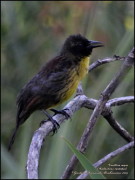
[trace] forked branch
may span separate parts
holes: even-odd
[[[126,97],[118,99],[109,100],[109,99],[111,95],[126,75],[127,73],[131,68],[133,64],[134,52],[133,54],[134,49],[132,49],[132,50],[126,58],[124,58],[124,62],[120,70],[115,76],[106,88],[102,93],[99,100],[98,101],[94,99],[90,99],[84,95],[82,93],[82,90],[80,90],[81,93],[78,95],[65,106],[66,112],[71,116],[73,115],[75,111],[79,110],[82,107],[86,107],[94,110],[92,114],[85,130],[77,147],[81,152],[85,151],[87,147],[89,138],[97,120],[101,113],[104,117],[107,116],[110,112],[109,109],[112,106],[120,105],[126,103],[133,102],[135,98],[131,97]],[[27,171],[28,179],[38,179],[38,168],[40,152],[43,142],[48,134],[52,131],[53,127],[53,125],[51,122],[47,122],[44,124],[34,133],[29,150],[27,164]],[[73,156],[64,173],[62,177],[64,179],[68,179],[71,174],[72,171],[78,160],[75,156]],[[60,124],[64,122],[65,120],[65,116],[61,115],[56,115],[52,118],[54,119]],[[132,136],[128,133],[126,133],[127,139],[125,138],[128,142],[133,140]],[[92,66],[91,66],[90,70],[104,63],[98,62],[98,63]],[[112,127],[117,131],[123,128],[122,126],[119,126],[119,128]],[[110,61],[104,60],[102,61],[106,63]],[[118,57],[114,57],[116,61]],[[105,110],[105,109],[109,108],[106,112]],[[122,134],[123,137],[125,137],[125,133],[124,135]],[[120,58],[119,60],[123,60],[123,57],[122,59]],[[107,114],[107,111],[108,111],[109,113]],[[117,124],[116,121],[115,124]]]

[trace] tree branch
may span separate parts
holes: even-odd
[[[89,72],[98,67],[99,66],[103,65],[104,64],[116,61],[121,60],[119,61],[124,61],[125,59],[125,57],[122,57],[114,55],[112,58],[110,58],[108,57],[101,60],[102,59],[99,59],[91,64],[89,67]],[[77,94],[78,92],[78,91],[82,93],[83,93],[82,87],[80,84],[77,89]]]
[[[53,124],[49,121],[45,123],[34,133],[30,146],[27,161],[27,173],[28,179],[38,179],[38,170],[39,156],[40,152],[43,142],[47,135],[51,132],[53,128]],[[69,110],[64,110],[69,114],[70,118],[73,114],[75,112],[82,107],[84,103],[87,99],[88,98],[84,95],[81,95],[77,96],[64,107],[64,109],[68,109]],[[65,121],[65,116],[60,114],[53,116],[53,119],[57,121],[60,124]],[[93,99],[90,99],[89,105],[94,106],[95,102]]]
[[[117,106],[122,105],[126,103],[130,103],[134,102],[134,96],[127,96],[125,97],[121,97],[112,99],[107,102],[106,106]]]
[[[126,75],[127,73],[131,68],[133,64],[134,60],[134,48],[133,48],[126,58],[123,64],[120,69],[115,76],[111,81],[109,84],[101,94],[100,98],[91,116],[87,125],[79,142],[77,146],[77,148],[80,152],[84,152],[88,144],[88,142],[89,138],[97,120],[102,112],[102,111],[104,108],[106,103],[114,91]],[[66,168],[62,176],[62,179],[67,179],[69,178],[71,174],[73,169],[77,163],[78,161],[75,155],[73,155],[70,161],[70,162]]]
[[[39,157],[41,146],[42,148],[43,141],[47,135],[51,132],[53,127],[51,122],[47,122],[41,126],[34,134],[32,140],[29,150],[27,165],[28,178],[31,179],[38,179],[38,170],[37,172],[38,166]],[[94,109],[98,101],[97,100],[88,98],[84,95],[78,95],[64,107],[70,109],[66,112],[71,116],[78,110],[82,107],[88,108],[90,109]],[[112,99],[107,102],[108,105],[108,102],[110,106],[113,106],[117,104],[128,103],[129,101],[126,99],[130,99],[130,103],[131,102],[133,102],[134,98],[133,96],[128,97],[127,95],[127,97],[119,98]],[[65,119],[66,118],[62,115],[57,115],[53,117],[60,125]],[[130,134],[128,139],[130,139],[131,135]],[[115,123],[113,122],[111,123],[115,125]],[[125,134],[129,134],[128,132]],[[116,101],[117,103],[114,102]],[[111,103],[112,101],[112,105]],[[123,130],[123,127],[122,128]]]
[[[107,93],[107,98],[105,97],[106,93],[102,95],[99,101],[93,99],[89,99],[84,95],[79,95],[77,96],[64,107],[64,109],[69,109],[65,111],[71,116],[73,115],[73,113],[82,107],[85,107],[87,101],[90,108],[90,109],[94,109],[93,115],[92,115],[88,124],[90,124],[89,125],[84,133],[78,146],[79,149],[79,146],[82,151],[83,151],[86,149],[88,141],[89,132],[91,132],[97,119],[102,112],[103,108],[105,105],[111,94],[109,95]],[[34,134],[29,150],[27,164],[27,169],[28,179],[38,179],[38,166],[40,150],[44,139],[52,130],[53,129],[53,125],[51,122],[47,122],[41,126]],[[61,115],[57,115],[52,117],[60,124],[65,121],[65,116]],[[125,64],[125,66],[130,67],[133,64],[128,62],[129,60]],[[119,83],[117,84],[115,84],[115,89]],[[126,75],[126,71],[123,75],[123,78],[125,73]],[[121,70],[122,72],[124,71],[122,70]],[[84,141],[87,140],[86,142]],[[96,109],[95,107],[96,105]],[[92,122],[91,120],[92,118]]]
[[[92,165],[96,168],[100,166],[109,160],[118,155],[126,150],[127,150],[134,147],[134,141],[131,142],[121,147],[105,156],[101,159]],[[79,179],[85,179],[89,174],[89,172],[88,171],[84,171],[81,175],[76,178]]]
[[[104,117],[114,130],[128,142],[134,141],[133,140],[134,138],[130,135],[128,131],[117,122],[114,118],[112,114],[112,112],[110,108],[111,108],[111,106],[121,105],[127,103],[133,103],[134,101],[134,96],[125,96],[127,97],[116,98],[109,100],[106,104],[103,112],[101,113],[103,117]],[[91,109],[91,108],[93,109],[93,107],[91,107],[91,105],[89,107],[89,101],[90,101],[88,98],[84,105],[84,107]],[[96,102],[95,100],[96,104],[98,101]]]
[[[130,142],[134,140],[134,137],[131,136],[128,131],[119,124],[115,119],[112,114],[112,112],[111,112],[106,115],[104,115],[104,117],[114,130],[122,137],[128,142]]]
[[[114,55],[114,57],[112,58],[108,58],[110,57],[100,60],[100,59],[93,63],[89,66],[89,72],[98,67],[99,66],[103,65],[104,64],[116,61],[121,60],[119,61],[124,61],[125,59],[125,57],[121,57]]]

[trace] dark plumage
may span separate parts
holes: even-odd
[[[20,125],[24,123],[29,116],[35,111],[45,109],[43,110],[49,109],[61,103],[71,97],[71,96],[75,91],[80,81],[87,72],[87,68],[89,64],[89,57],[91,53],[93,48],[103,46],[101,42],[87,40],[86,38],[80,35],[70,35],[66,40],[59,55],[55,57],[47,63],[42,68],[23,88],[20,92],[17,98],[17,102],[18,110],[17,108],[16,127],[14,133],[12,137],[9,146],[9,150],[13,144],[16,133]]]

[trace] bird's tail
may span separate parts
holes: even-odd
[[[14,143],[16,134],[19,127],[20,126],[16,126],[15,130],[13,131],[13,135],[11,137],[8,147],[8,151],[10,151],[13,144]]]

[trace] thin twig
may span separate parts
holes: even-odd
[[[135,99],[134,100],[134,96],[125,96],[123,97],[115,98],[108,100],[106,104],[106,108],[109,107],[117,106],[122,105],[128,103],[134,103]],[[92,109],[96,107],[91,106],[91,102],[93,105],[96,105],[98,102],[98,100],[86,98],[84,103],[83,106],[87,108]]]
[[[116,61],[124,61],[125,59],[125,57],[122,57],[114,55],[112,58],[108,57],[103,59],[99,59],[91,64],[89,67],[89,72],[98,67],[99,66],[103,65],[104,64]],[[82,90],[82,86],[80,84],[78,88],[77,89],[77,93],[81,88]],[[83,93],[83,90],[82,91]]]
[[[110,160],[114,157],[118,155],[126,150],[127,150],[134,147],[134,141],[131,142],[121,147],[105,156],[101,159],[92,165],[96,168],[100,166],[109,160]],[[88,176],[90,172],[86,171],[85,171],[75,179],[84,179]]]
[[[124,61],[125,59],[125,57],[120,57],[115,55],[115,56],[111,58],[107,57],[107,58],[100,60],[102,59],[99,59],[93,63],[89,66],[89,72],[98,67],[99,66],[100,66],[104,64],[116,61],[121,60],[119,61]]]
[[[135,98],[134,100],[134,96],[127,96],[125,97],[121,97],[112,99],[107,102],[106,106],[117,106],[122,105],[126,103],[130,103],[134,102]]]
[[[130,142],[134,140],[134,137],[131,136],[129,132],[116,121],[112,114],[112,112],[109,113],[105,115],[104,116],[104,117],[114,130],[122,137],[128,142]]]

